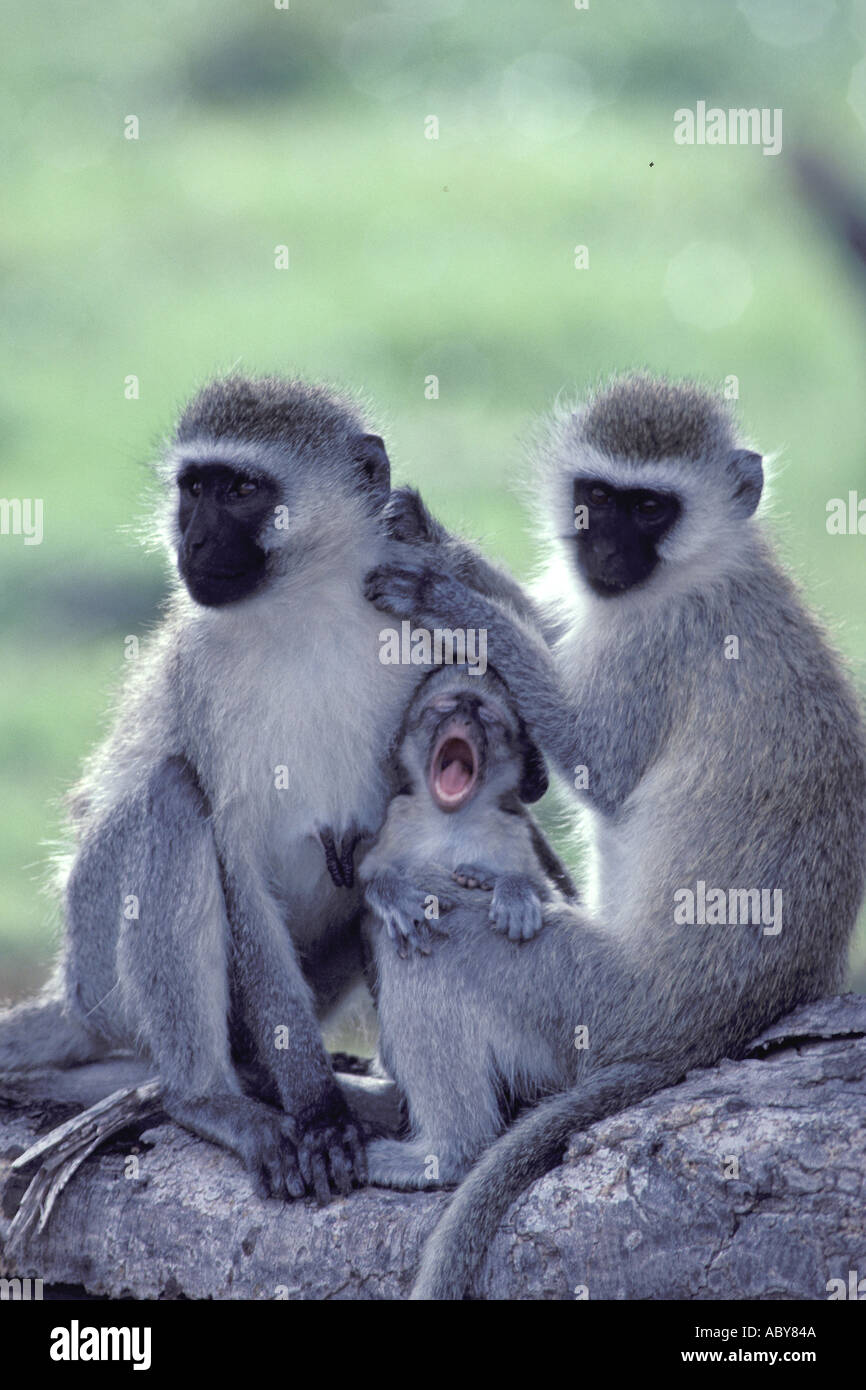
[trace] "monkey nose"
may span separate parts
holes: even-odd
[[[464,729],[468,729],[473,725],[474,721],[473,714],[465,709],[456,712],[451,722],[456,727]]]
[[[475,730],[473,721],[465,715],[457,713],[441,722],[439,728],[442,733],[454,737],[464,738]]]
[[[207,531],[203,530],[192,532],[188,531],[185,540],[188,551],[195,552],[199,551],[207,542]]]

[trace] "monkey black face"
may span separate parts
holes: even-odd
[[[681,504],[674,494],[643,488],[619,489],[600,479],[576,477],[573,486],[577,568],[593,592],[603,597],[615,597],[646,581],[659,563],[658,545],[675,523],[681,512]]]
[[[272,480],[248,475],[224,464],[190,464],[178,476],[179,500],[178,517],[181,541],[178,553],[178,568],[192,598],[203,606],[216,607],[232,603],[251,595],[266,579],[266,553],[259,543],[262,528],[278,501],[278,488]]]
[[[430,677],[430,690],[423,688],[413,707],[408,724],[408,735],[416,741],[427,789],[436,807],[449,814],[466,807],[483,787],[493,782],[498,793],[516,792],[525,803],[539,800],[549,786],[544,762],[520,720],[501,699],[487,691],[476,693],[473,680],[439,672]]]

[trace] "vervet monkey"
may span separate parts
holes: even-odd
[[[545,766],[497,677],[489,669],[483,680],[444,668],[426,678],[410,706],[399,751],[400,791],[391,802],[382,830],[361,864],[379,1024],[379,1056],[407,1100],[412,1130],[411,1141],[376,1140],[367,1148],[370,1180],[407,1189],[426,1187],[432,1179],[444,1183],[457,1181],[502,1129],[513,1104],[566,1081],[566,1072],[552,1068],[557,1046],[526,1049],[527,1023],[536,1016],[532,1000],[527,1015],[521,977],[531,965],[522,952],[542,927],[542,905],[572,901],[575,892],[568,875],[524,805],[537,801],[548,787]],[[473,960],[480,964],[485,979],[465,979]],[[516,992],[505,987],[508,977],[517,981]]]
[[[756,512],[763,486],[762,457],[740,442],[724,404],[698,386],[636,375],[615,379],[579,409],[558,411],[539,450],[535,486],[548,562],[548,615],[561,633],[550,650],[528,626],[438,568],[435,559],[381,567],[367,578],[367,593],[379,606],[429,625],[460,620],[488,631],[488,658],[505,681],[531,733],[583,807],[593,833],[589,905],[565,996],[564,1032],[588,1027],[574,1088],[541,1103],[492,1146],[460,1189],[427,1249],[414,1298],[456,1298],[465,1295],[490,1239],[518,1192],[559,1161],[571,1133],[681,1078],[689,1069],[740,1056],[749,1040],[783,1013],[840,987],[866,875],[866,746],[858,702],[827,637],[776,558]],[[541,1008],[562,967],[550,922],[522,951],[525,1009]],[[464,1007],[471,1012],[482,966],[467,968]]]
[[[379,661],[382,617],[364,598],[361,580],[372,562],[399,553],[400,535],[416,532],[424,509],[413,492],[391,493],[388,455],[356,403],[320,386],[282,379],[229,377],[207,385],[183,411],[158,468],[163,493],[155,524],[169,554],[173,580],[166,618],[130,674],[109,736],[93,756],[71,800],[72,849],[61,875],[66,934],[59,969],[42,998],[0,1015],[0,1070],[88,1061],[116,1048],[133,1048],[152,1060],[165,1087],[165,1108],[175,1120],[240,1157],[261,1194],[290,1197],[313,1191],[321,1202],[365,1179],[363,1147],[324,1049],[319,1024],[361,974],[360,897],[353,880],[353,853],[360,837],[378,830],[390,796],[386,758],[421,668]],[[423,536],[441,556],[459,557],[463,572],[529,613],[517,586],[427,518]],[[237,1068],[241,1063],[261,1076],[254,1094],[244,1093]]]

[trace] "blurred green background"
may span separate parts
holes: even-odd
[[[620,0],[576,10],[571,0],[292,1],[284,11],[268,0],[158,0],[29,8],[3,5],[3,357],[0,375],[0,496],[44,498],[44,544],[0,535],[0,757],[0,995],[18,995],[42,980],[53,948],[53,909],[39,891],[49,846],[60,834],[59,800],[100,731],[123,665],[123,637],[148,630],[164,589],[164,566],[125,529],[141,515],[147,467],[181,400],[211,373],[227,369],[293,371],[365,389],[401,480],[412,479],[447,522],[473,532],[524,576],[533,552],[511,484],[520,471],[522,434],[559,391],[575,392],[611,369],[640,365],[739,383],[740,413],[754,442],[779,455],[770,508],[783,550],[866,684],[865,538],[827,536],[826,500],[866,486],[862,415],[866,313],[855,266],[800,197],[790,153],[805,145],[828,155],[865,188],[866,2]],[[755,147],[675,146],[673,112],[703,99],[710,105],[783,108],[784,149],[776,158]],[[852,980],[866,989],[866,933],[860,932]],[[574,246],[589,247],[589,268],[574,269]],[[275,269],[276,246],[289,246],[290,269]],[[128,115],[139,119],[139,140],[123,138]],[[425,399],[427,376],[439,377],[439,399]],[[139,399],[124,397],[128,375],[140,379]]]

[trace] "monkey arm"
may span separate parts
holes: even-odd
[[[416,624],[432,629],[468,627],[487,631],[489,662],[506,682],[528,727],[566,780],[582,790],[603,813],[614,813],[639,782],[666,733],[662,720],[663,702],[652,697],[661,661],[634,676],[635,699],[628,707],[628,716],[611,725],[615,712],[608,701],[594,697],[592,672],[574,689],[566,690],[550,649],[538,636],[494,604],[459,581],[422,563],[379,566],[366,577],[365,596],[382,610],[411,617]]]
[[[72,993],[88,1004],[95,988],[87,961],[117,958],[116,988],[101,983],[92,1021],[111,1041],[128,1034],[154,1061],[165,1090],[165,1108],[176,1121],[197,1134],[234,1152],[246,1164],[261,1195],[300,1196],[308,1189],[326,1201],[330,1181],[343,1190],[363,1171],[356,1166],[357,1134],[343,1120],[345,1108],[321,1042],[310,998],[283,922],[271,897],[257,899],[228,871],[218,855],[210,809],[192,766],[182,757],[169,757],[159,764],[86,835],[67,883],[66,906],[70,945],[68,968]],[[298,1076],[310,1075],[308,1090],[277,1085],[286,1114],[243,1093],[232,1060],[229,1018],[238,1012],[270,1075],[280,1081],[277,1025],[285,1024]],[[137,915],[117,929],[118,903],[134,892]]]
[[[567,770],[572,766],[575,738],[572,713],[568,711],[558,672],[545,642],[510,619],[499,607],[452,575],[441,574],[424,559],[380,565],[365,577],[365,597],[382,611],[408,617],[424,627],[474,627],[488,632],[490,661],[507,684],[526,723],[535,734],[539,733],[539,711],[550,709],[551,717],[543,722],[561,726],[552,739],[538,739]]]
[[[387,932],[401,956],[407,956],[411,948],[425,955],[430,954],[436,937],[446,937],[448,933],[447,915],[458,909],[485,910],[493,899],[492,886],[466,887],[452,872],[437,865],[423,866],[378,858],[375,846],[363,865],[361,875],[365,880],[365,900],[370,911]]]
[[[223,888],[230,929],[231,974],[235,987],[235,1002],[258,1061],[272,1079],[284,1109],[296,1125],[298,1162],[303,1181],[322,1203],[328,1200],[330,1183],[345,1195],[355,1179],[365,1181],[364,1159],[360,1136],[337,1083],[320,1032],[311,990],[303,973],[281,909],[263,882],[247,864],[223,868]]]
[[[209,808],[191,766],[181,757],[169,757],[152,767],[134,788],[85,833],[67,883],[65,907],[69,942],[66,965],[68,997],[88,1009],[90,1022],[110,1043],[129,1042],[153,1060],[164,1088],[164,1107],[171,1117],[191,1131],[230,1150],[246,1165],[259,1194],[287,1197],[304,1195],[290,1117],[242,1093],[232,1062],[228,1029],[227,920]],[[118,927],[119,904],[132,895],[136,913]],[[95,971],[117,962],[114,985]]]
[[[486,559],[476,545],[450,533],[427,509],[416,489],[408,487],[393,490],[385,511],[388,534],[393,540],[407,545],[430,547],[424,560],[444,573],[452,575],[471,590],[509,608],[518,619],[550,639],[553,633],[540,607],[534,603],[521,585],[501,567]]]

